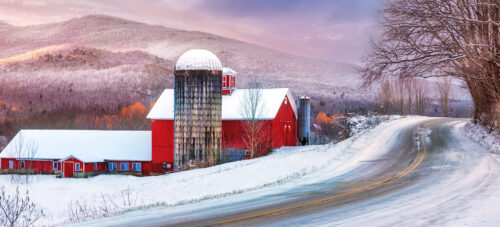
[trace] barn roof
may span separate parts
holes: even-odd
[[[257,114],[257,118],[262,120],[267,119],[274,119],[282,104],[285,97],[287,95],[295,115],[297,118],[297,112],[295,102],[289,88],[273,88],[271,89],[261,89],[262,100],[262,110]],[[243,120],[247,119],[242,110],[244,106],[242,103],[245,98],[251,91],[251,89],[237,89],[230,95],[222,95],[222,120]],[[174,89],[165,89],[164,91],[151,110],[146,118],[152,119],[174,120]]]
[[[132,131],[88,130],[21,130],[0,154],[0,158],[41,159],[63,159],[72,156],[83,162],[102,162],[106,160],[141,161],[151,161],[151,131]],[[36,151],[35,155],[29,155],[30,147],[36,147]]]

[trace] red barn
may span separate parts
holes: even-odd
[[[0,170],[15,172],[21,170],[48,174],[59,173],[65,177],[82,177],[93,176],[102,173],[124,173],[140,175],[148,175],[152,172],[163,173],[161,164],[155,166],[151,161],[151,131],[114,131],[92,130],[21,130],[0,154]]]
[[[272,89],[260,89],[261,102],[256,119],[263,123],[262,138],[269,140],[272,148],[278,148],[284,146],[297,146],[297,111],[295,102],[288,88],[276,88]],[[174,156],[174,89],[166,89],[159,98],[147,117],[152,120],[152,158],[153,162],[167,163],[169,168],[173,168]],[[245,116],[243,103],[248,93],[253,91],[249,89],[233,89],[222,97],[222,136],[223,134],[222,148],[226,150],[244,150],[248,149],[244,142],[244,138],[242,134],[244,130],[245,124],[249,119]]]

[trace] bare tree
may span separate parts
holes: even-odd
[[[439,93],[440,98],[439,99],[440,106],[444,116],[448,118],[449,110],[449,100],[451,89],[451,79],[448,77],[442,77],[444,78],[440,78],[436,84],[437,89]]]
[[[418,115],[424,115],[425,113],[425,109],[427,102],[427,92],[428,92],[427,88],[427,84],[423,80],[417,79],[414,84],[415,96],[415,113]]]
[[[7,151],[10,157],[13,157],[20,161],[21,169],[14,171],[14,174],[9,175],[10,182],[29,184],[31,177],[34,172],[33,167],[33,162],[36,156],[38,150],[38,146],[36,142],[32,139],[26,138],[25,137],[22,131],[14,138],[14,147]]]
[[[8,226],[12,227],[17,226],[31,226],[44,215],[43,210],[37,208],[35,204],[31,201],[27,190],[25,195],[21,194],[17,186],[16,191],[13,195],[7,195],[4,187],[0,187],[0,226]]]
[[[493,122],[493,105],[500,100],[500,41],[499,37],[500,5],[500,0],[389,0],[382,12],[383,17],[382,22],[383,32],[381,38],[373,43],[372,48],[367,56],[362,72],[368,84],[375,80],[389,76],[400,76],[403,70],[411,77],[436,77],[449,76],[461,78],[468,87],[474,102],[474,121],[490,126]]]
[[[243,140],[246,148],[251,152],[251,158],[253,158],[260,155],[267,150],[271,149],[270,142],[266,136],[261,136],[265,133],[264,130],[265,122],[261,119],[264,114],[264,110],[265,100],[263,99],[262,92],[261,84],[257,82],[252,82],[250,88],[245,90],[243,95],[240,101],[241,105],[240,115],[245,119],[244,124],[242,131]]]
[[[397,110],[401,116],[405,114],[404,108],[405,110],[405,80],[402,78],[398,78],[398,79],[394,81],[394,86],[396,94],[396,97],[395,102],[397,106]]]
[[[390,80],[386,80],[382,82],[378,95],[378,101],[380,102],[382,109],[382,114],[386,115],[390,115],[391,113],[391,104],[393,100],[393,92]]]
[[[407,78],[406,77],[405,82],[406,97],[407,111],[410,116],[413,112],[413,98],[415,95],[415,84],[416,80],[413,78]]]

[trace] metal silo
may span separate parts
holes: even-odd
[[[205,162],[211,165],[220,163],[221,147],[221,102],[222,80],[222,65],[218,58],[212,53],[206,50],[189,50],[182,55],[176,63],[175,72],[175,90],[174,95],[175,99],[174,110],[174,142],[175,164],[177,168],[191,160]]]
[[[309,144],[310,134],[310,101],[309,97],[305,96],[300,96],[298,99],[298,104],[297,108],[298,116],[298,139],[299,145],[307,145]]]

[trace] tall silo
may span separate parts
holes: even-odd
[[[188,51],[181,55],[176,64],[175,69],[174,95],[175,99],[174,110],[174,142],[175,164],[177,168],[191,160],[206,162],[211,165],[220,163],[221,141],[221,115],[222,65],[219,59],[212,52],[205,50],[194,49]]]
[[[307,145],[309,144],[310,134],[310,101],[309,97],[305,96],[300,96],[298,99],[297,111],[298,113],[298,134],[297,132],[299,145]]]

